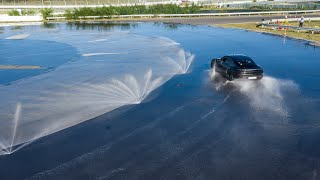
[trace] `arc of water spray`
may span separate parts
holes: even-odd
[[[192,55],[184,51],[175,43],[168,39],[170,47],[168,47],[169,52],[155,57],[166,60],[168,58],[169,62],[155,61],[147,61],[143,68],[147,67],[151,68],[146,72],[141,72],[142,68],[134,69],[132,73],[123,78],[122,75],[119,80],[112,78],[123,74],[119,72],[113,72],[97,71],[97,74],[93,74],[94,81],[91,83],[90,77],[85,77],[85,73],[82,74],[76,66],[81,64],[75,64],[67,65],[47,76],[45,76],[50,78],[41,78],[42,87],[35,87],[37,81],[31,79],[30,84],[26,87],[40,89],[40,94],[35,91],[28,92],[28,102],[22,106],[21,102],[14,104],[10,114],[4,114],[5,117],[10,116],[7,122],[4,123],[8,129],[1,134],[4,140],[0,140],[0,153],[5,154],[11,154],[42,137],[64,129],[89,119],[94,116],[104,113],[125,105],[142,103],[148,97],[149,93],[156,89],[177,74],[182,74],[187,72],[193,59]],[[79,73],[79,83],[78,80],[67,83],[77,76],[66,79],[63,78],[64,70],[74,70],[75,73]],[[148,59],[149,56],[143,53],[137,56],[138,62],[133,61],[132,66],[133,68]],[[167,40],[159,43],[161,48],[156,47],[155,54],[164,52]],[[98,51],[96,53],[86,54],[82,56],[121,54],[116,52],[105,53]],[[20,93],[19,86],[11,86],[12,89]],[[98,75],[112,75],[107,77],[106,82]],[[129,50],[128,52],[141,53],[135,49]],[[78,109],[84,108],[88,111],[78,112]],[[79,49],[83,49],[87,47],[79,44]],[[7,103],[12,105],[11,95]],[[108,68],[109,62],[101,66]],[[20,97],[12,94],[14,100]],[[68,87],[67,89],[59,86],[62,84]],[[41,112],[37,114],[31,112],[38,110]],[[129,71],[125,67],[123,73]],[[44,116],[49,119],[42,120]],[[56,72],[63,72],[62,75]],[[144,41],[149,42],[149,38]],[[111,65],[110,67],[119,67]],[[83,68],[89,68],[84,65]],[[78,45],[73,43],[77,48]],[[140,61],[141,56],[143,57]],[[61,101],[56,100],[61,99]]]
[[[152,70],[150,68],[145,75],[144,77],[146,81],[142,94],[142,96],[141,96],[139,101],[141,102],[144,98],[144,95],[148,93],[145,92],[147,92],[147,88],[151,78],[152,74]]]
[[[134,101],[136,101],[140,95],[140,89],[138,80],[132,75],[126,75],[125,78],[126,85],[127,83],[129,86],[129,87],[127,86],[128,89],[130,89],[130,90],[134,95]],[[132,88],[129,88],[130,86]]]
[[[13,145],[16,135],[18,122],[20,118],[21,112],[21,103],[19,103],[21,102],[17,103],[16,110],[14,115],[13,124],[14,125],[13,130],[12,139],[9,152],[10,154],[12,151]]]
[[[192,62],[194,58],[194,55],[191,54],[187,52],[181,51],[180,50],[179,55],[180,59],[182,60],[181,64],[175,60],[169,57],[166,58],[166,61],[171,64],[175,66],[177,68],[177,72],[183,74],[187,73],[188,69],[189,69]]]
[[[126,95],[127,99],[126,98],[126,103],[131,104],[136,104],[141,103],[148,94],[151,91],[155,89],[157,85],[161,84],[161,82],[162,78],[159,78],[152,80],[152,71],[150,68],[145,74],[143,80],[144,81],[138,81],[135,76],[130,75],[126,75],[124,79],[125,80],[121,80],[113,79],[111,82],[111,84],[106,86],[111,88],[107,90],[115,93],[120,92],[121,92]]]
[[[5,154],[10,154],[10,153],[7,148],[6,145],[0,142],[0,148],[1,146],[0,155]]]
[[[179,56],[182,57],[180,58],[184,60],[183,65],[183,72],[181,73],[187,73],[188,70],[194,58],[194,55],[190,54],[192,53],[186,52],[185,52],[181,50],[179,53]]]
[[[113,80],[112,82],[115,84],[111,86],[114,88],[115,88],[115,89],[120,91],[126,94],[130,97],[135,98],[135,94],[130,90],[131,89],[126,86],[128,85],[126,85],[122,82],[118,80]],[[115,85],[119,85],[120,87],[115,86]],[[122,88],[124,89],[121,89]]]

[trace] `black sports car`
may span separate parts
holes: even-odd
[[[212,59],[211,64],[211,68],[218,73],[229,80],[230,81],[234,79],[247,79],[258,80],[262,78],[263,76],[263,69],[254,62],[250,57],[243,55],[228,55],[230,56],[225,56],[219,59],[216,58]]]

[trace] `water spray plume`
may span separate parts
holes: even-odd
[[[16,135],[17,130],[18,122],[20,118],[21,112],[21,105],[19,102],[17,105],[16,111],[14,115],[13,124],[13,130],[12,139],[10,147],[10,152],[12,152],[12,149]]]
[[[191,65],[194,58],[194,55],[190,54],[192,53],[185,52],[182,50],[180,50],[178,54],[178,57],[180,57],[176,59],[168,58],[165,60],[169,63],[168,64],[174,65],[173,66],[176,70],[177,73],[183,74],[187,73],[190,66]]]
[[[1,150],[0,151],[0,155],[3,154],[10,154],[14,152],[19,149],[20,149],[21,146],[25,146],[23,144],[19,146],[14,147],[15,143],[15,140],[17,133],[19,121],[21,117],[22,106],[20,102],[18,103],[17,103],[15,112],[12,120],[11,121],[11,128],[12,133],[8,140],[5,140],[5,141],[0,143]],[[10,145],[8,142],[9,139],[10,141]]]
[[[294,82],[289,80],[278,79],[269,76],[265,76],[260,80],[256,81],[244,80],[239,80],[229,81],[223,80],[215,82],[216,90],[220,90],[223,87],[226,89],[237,90],[232,93],[240,93],[244,95],[248,98],[251,107],[258,111],[270,111],[279,115],[283,117],[288,117],[290,115],[285,103],[284,94],[288,91],[298,91],[298,86]],[[212,80],[218,76],[212,69],[209,75]]]
[[[79,31],[64,33],[57,31],[54,37],[58,37],[59,42],[69,44],[76,48],[82,56],[77,56],[77,60],[65,64],[47,73],[23,80],[12,84],[8,86],[0,86],[0,96],[4,98],[0,103],[0,154],[10,154],[20,149],[38,139],[88,120],[126,105],[137,104],[144,102],[152,91],[159,87],[175,75],[188,72],[194,56],[180,48],[179,44],[167,38],[153,38],[125,33],[108,33],[108,39],[101,41],[92,41],[98,34],[82,33]],[[40,39],[52,40],[46,35],[37,37]],[[9,117],[13,117],[11,121],[5,121]],[[121,44],[121,48],[114,45]],[[15,107],[15,113],[11,112]],[[36,34],[31,37],[35,38]]]

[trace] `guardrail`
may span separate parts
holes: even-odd
[[[0,15],[0,23],[7,22],[35,22],[42,21],[42,16],[12,16],[4,15]]]
[[[262,15],[281,14],[299,14],[316,13],[320,13],[320,10],[306,10],[302,11],[273,11],[253,12],[245,12],[225,13],[208,13],[188,14],[151,14],[131,15],[116,15],[110,16],[113,18],[148,18],[157,17],[161,18],[172,17],[204,17],[223,16],[232,16],[251,15]],[[83,16],[79,17],[80,20],[85,19],[94,19],[109,18],[111,17],[109,16]],[[65,19],[65,17],[47,17],[47,20],[58,20]]]

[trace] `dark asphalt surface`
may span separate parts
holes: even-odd
[[[0,157],[0,179],[112,179],[116,180],[131,179],[162,180],[166,179],[184,180],[231,179],[242,180],[268,180],[272,179],[309,180],[319,179],[320,167],[320,101],[319,48],[307,45],[305,41],[294,40],[277,36],[267,35],[239,30],[212,27],[180,25],[174,26],[158,23],[138,23],[134,26],[126,27],[133,34],[141,34],[152,37],[158,36],[167,37],[181,44],[184,49],[197,55],[190,69],[190,73],[178,75],[150,94],[148,100],[141,104],[123,107],[62,131],[40,139],[13,154]],[[249,55],[265,69],[265,76],[263,80],[249,86],[245,83],[221,84],[211,80],[209,65],[211,59],[232,53],[241,53]],[[76,24],[73,30],[98,30],[104,26]],[[112,31],[118,31],[124,28],[119,25]]]

